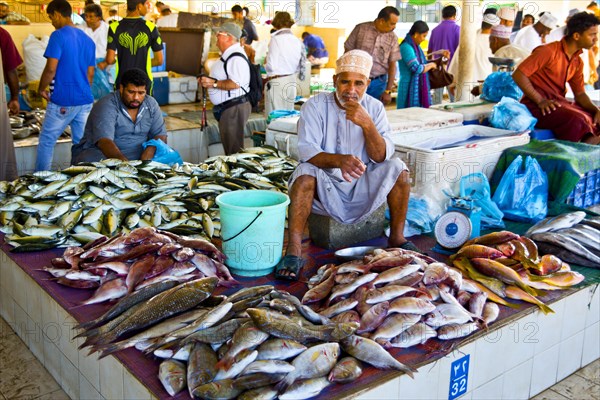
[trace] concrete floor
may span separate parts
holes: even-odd
[[[0,318],[0,400],[24,399],[29,400],[68,400],[69,398],[52,377],[5,321]],[[563,400],[567,399],[580,400],[600,400],[600,359],[598,359],[537,396],[533,400]]]

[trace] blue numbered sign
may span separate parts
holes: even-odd
[[[451,400],[455,399],[461,396],[467,392],[468,380],[469,365],[470,355],[465,355],[465,356],[455,361],[451,365],[450,380],[449,395],[448,399]]]

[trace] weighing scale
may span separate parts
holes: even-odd
[[[451,197],[451,203],[446,213],[441,216],[436,223],[434,232],[437,243],[432,250],[442,254],[453,254],[466,242],[470,239],[480,236],[481,214],[481,208],[476,206],[473,199],[466,197]]]
[[[510,58],[492,57],[488,57],[488,59],[492,64],[498,68],[498,71],[506,71],[512,73],[516,64],[515,60]]]

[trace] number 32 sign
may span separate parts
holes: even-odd
[[[469,365],[470,355],[465,355],[465,356],[455,361],[451,365],[449,395],[448,400],[452,400],[457,398],[461,396],[467,392],[468,380]]]

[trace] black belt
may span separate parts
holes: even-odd
[[[242,96],[231,99],[228,100],[217,105],[220,107],[224,110],[237,105],[242,104],[248,101],[248,99],[246,95],[242,95]]]
[[[386,75],[388,74],[384,74],[374,77],[368,78],[371,80],[381,79],[388,76]]]

